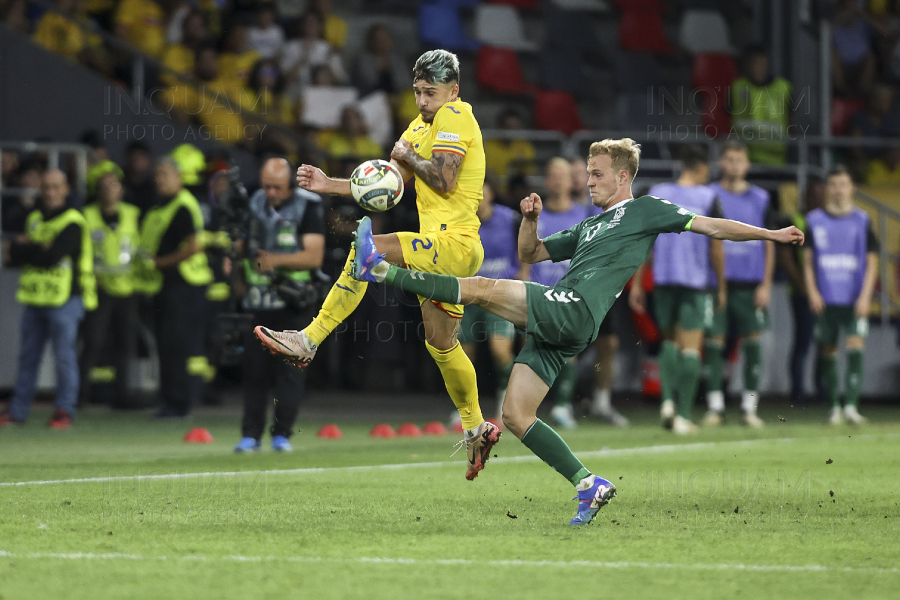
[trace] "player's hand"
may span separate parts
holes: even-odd
[[[720,312],[726,309],[727,305],[727,288],[725,285],[721,285],[717,290],[717,297],[716,308],[715,312]]]
[[[639,282],[632,282],[628,300],[629,306],[634,312],[641,314],[646,313],[646,294]]]
[[[321,193],[327,193],[327,186],[329,179],[321,169],[310,165],[303,164],[297,170],[296,179],[299,187],[312,192]]]
[[[821,295],[818,290],[811,289],[809,292],[809,303],[811,311],[817,316],[821,315],[824,311],[825,306],[824,301]]]
[[[857,318],[868,318],[870,314],[871,306],[871,299],[863,296],[860,296],[855,303],[854,308],[854,313]]]
[[[542,210],[542,201],[539,195],[532,193],[520,202],[521,212],[526,219],[537,220]]]
[[[757,287],[754,294],[754,304],[756,308],[760,308],[762,309],[767,308],[770,301],[771,293],[771,286],[763,284]]]
[[[391,158],[407,162],[408,153],[416,153],[412,145],[408,140],[402,138],[396,141],[391,153]]]
[[[772,241],[788,244],[796,244],[803,245],[805,238],[803,232],[793,225],[779,230],[773,231],[773,236]]]

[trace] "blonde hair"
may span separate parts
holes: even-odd
[[[638,170],[641,148],[640,144],[629,138],[621,139],[605,139],[591,144],[589,151],[588,160],[600,155],[610,155],[612,167],[617,171],[624,169],[631,175],[631,179],[633,180]]]

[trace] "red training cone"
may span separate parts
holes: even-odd
[[[208,430],[204,428],[194,427],[184,436],[184,442],[189,443],[199,443],[206,444],[214,442],[214,438]]]
[[[441,422],[435,421],[430,422],[426,423],[423,429],[423,433],[427,435],[432,435],[441,436],[447,434],[447,429]]]
[[[399,436],[412,437],[421,437],[422,433],[421,429],[414,423],[406,422],[408,423],[404,423],[398,428],[397,433]]]
[[[330,439],[339,439],[343,438],[343,433],[337,425],[333,424],[326,424],[321,428],[317,434],[317,437],[321,438]]]
[[[370,437],[381,438],[391,438],[396,437],[396,433],[390,425],[382,423],[374,426],[370,432]]]
[[[463,427],[461,422],[459,421],[455,421],[451,426],[451,431],[455,432],[456,433],[463,433]]]

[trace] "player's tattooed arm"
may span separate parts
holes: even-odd
[[[407,140],[401,139],[396,142],[391,155],[393,159],[402,161],[424,182],[430,187],[441,193],[448,193],[455,188],[457,176],[463,159],[461,155],[451,152],[435,152],[430,160],[421,157]]]

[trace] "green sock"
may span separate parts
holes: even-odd
[[[757,392],[759,383],[761,366],[761,348],[759,340],[745,340],[742,344],[744,364],[743,374],[744,380],[744,390],[748,391]]]
[[[563,364],[555,383],[555,406],[565,406],[571,404],[573,400],[578,377],[578,373],[577,364],[568,361]]]
[[[549,426],[538,418],[521,439],[522,443],[541,459],[556,470],[575,486],[582,480],[591,474],[571,451],[564,440]]]
[[[429,299],[441,302],[460,303],[460,287],[458,279],[454,276],[435,274],[405,269],[391,265],[387,271],[384,279],[385,283],[399,287],[404,291],[414,293]]]
[[[724,364],[723,345],[717,342],[706,341],[704,345],[704,359],[706,370],[706,385],[707,391],[722,391]]]
[[[701,364],[699,353],[694,351],[683,351],[681,354],[681,360],[678,393],[678,414],[685,419],[690,419],[694,402],[696,396],[699,383]]]
[[[662,400],[674,400],[674,395],[675,387],[678,380],[678,372],[679,354],[678,349],[675,343],[671,341],[663,341],[658,359],[662,392]]]
[[[863,351],[856,349],[847,351],[847,370],[845,376],[845,405],[858,405],[861,389],[863,370]]]
[[[837,360],[836,355],[828,356],[824,354],[821,358],[821,374],[822,386],[826,396],[826,400],[834,407],[840,407],[838,385]]]

